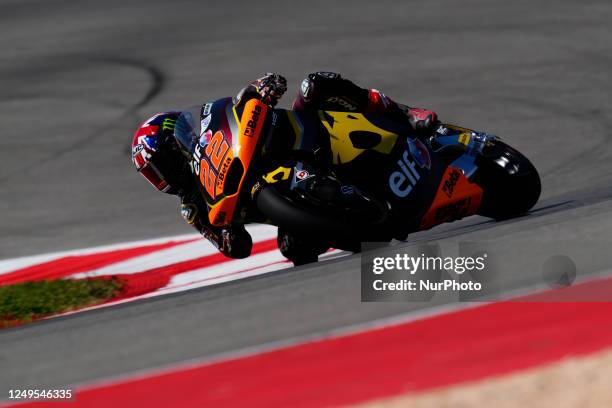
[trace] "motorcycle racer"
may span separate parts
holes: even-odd
[[[135,133],[132,143],[132,159],[138,171],[157,189],[166,193],[179,196],[180,202],[180,212],[183,219],[218,248],[225,256],[236,259],[249,257],[252,247],[252,239],[242,224],[233,224],[221,227],[211,225],[208,218],[207,196],[199,188],[190,166],[192,152],[185,152],[173,136],[174,127],[181,111],[172,111],[158,114],[146,120]],[[362,88],[333,72],[317,72],[308,75],[302,82],[297,96],[293,103],[293,110],[304,112],[314,112],[321,109],[385,114],[409,123],[418,133],[430,132],[437,122],[437,113],[429,110],[409,107],[395,102],[378,90]],[[245,86],[232,101],[238,108],[254,97],[272,107],[276,105],[287,89],[286,79],[279,74],[269,73]],[[279,229],[278,242],[282,254],[297,263],[305,263],[313,260],[328,248],[308,242]]]

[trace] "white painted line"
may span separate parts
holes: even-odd
[[[146,240],[120,243],[89,248],[79,249],[36,255],[4,260],[0,261],[0,274],[8,273],[15,270],[58,259],[66,256],[79,255],[86,255],[115,250],[126,249],[142,246],[158,244],[173,241],[181,241],[201,237],[197,234],[188,234],[175,236],[158,238]]]
[[[133,274],[156,268],[167,266],[176,263],[190,260],[210,255],[217,254],[218,250],[209,242],[203,238],[195,241],[140,256],[124,261],[109,265],[105,267],[82,273],[69,276],[74,279],[106,275],[125,274]],[[272,228],[252,228],[250,232],[254,242],[259,242],[271,239],[276,237],[276,229]]]
[[[58,259],[66,256],[79,255],[86,255],[115,250],[126,249],[175,241],[184,241],[196,238],[201,238],[199,241],[203,242],[203,248],[210,244],[197,233],[149,239],[130,242],[126,242],[87,248],[56,252],[10,259],[0,260],[0,274],[5,274],[20,269]],[[254,224],[246,226],[247,231],[254,237],[271,237],[276,236],[276,227],[259,224]]]

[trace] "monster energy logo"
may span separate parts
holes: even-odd
[[[169,130],[169,131],[173,131],[176,125],[176,120],[174,119],[169,118],[165,118],[162,123],[162,128],[164,131]]]

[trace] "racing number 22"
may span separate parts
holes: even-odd
[[[200,179],[210,197],[214,199],[216,196],[215,187],[215,183],[220,165],[222,160],[229,148],[228,142],[224,140],[222,131],[217,131],[208,144],[205,149],[205,157],[201,159],[200,172]]]

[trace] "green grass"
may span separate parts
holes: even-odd
[[[58,280],[28,282],[0,287],[0,328],[9,326],[68,311],[93,305],[112,298],[119,294],[123,286],[123,280],[116,278],[106,279]]]

